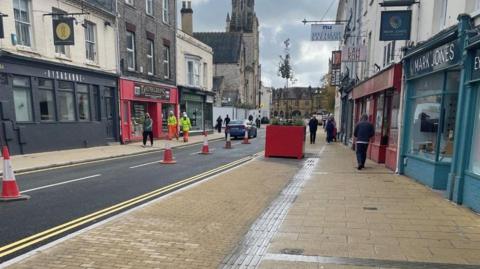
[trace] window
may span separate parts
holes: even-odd
[[[163,51],[163,64],[164,74],[164,78],[169,79],[170,77],[170,63],[169,65],[170,59],[170,49],[168,46],[164,46]]]
[[[442,29],[446,27],[447,21],[447,12],[448,0],[439,0],[438,2],[440,6],[438,7],[440,8],[439,13],[440,18],[439,19],[439,23],[440,29]]]
[[[32,46],[31,39],[32,41],[32,36],[30,14],[30,4],[29,0],[13,0],[14,14],[16,34],[17,40],[17,44],[20,45],[30,47]]]
[[[147,39],[147,63],[148,67],[147,71],[149,75],[153,75],[154,73],[155,66],[154,53],[154,41]]]
[[[21,77],[15,76],[13,79],[13,95],[15,110],[16,122],[33,122],[33,114],[32,103],[31,94],[32,96],[31,90],[30,77]]]
[[[99,121],[101,120],[101,115],[99,91],[99,86],[95,85],[93,85],[92,87],[93,97],[93,101],[92,99],[93,105],[93,107],[92,114],[94,118],[94,120]]]
[[[146,14],[153,16],[153,0],[145,0],[146,4]]]
[[[480,91],[476,90],[478,91],[477,98],[477,104],[476,106],[477,110],[475,114],[475,119],[473,137],[473,144],[471,149],[470,166],[470,170],[474,173],[478,175],[480,175]]]
[[[96,42],[95,44],[96,36],[96,25],[90,22],[86,21],[85,21],[84,25],[85,29],[85,39],[86,55],[86,59],[90,61],[95,62],[96,60]]]
[[[77,84],[77,105],[79,117],[80,120],[85,121],[86,121],[90,120],[90,113],[89,98],[89,94],[88,85],[84,84]]]
[[[163,17],[162,15],[163,21],[164,23],[168,24],[170,23],[169,16],[169,0],[163,0]]]
[[[392,41],[391,46],[391,57],[390,62],[394,62],[395,58],[395,41]]]
[[[55,53],[66,56],[68,57],[69,53],[69,46],[61,45],[56,45],[55,48]],[[68,14],[64,11],[56,8],[53,8],[52,11],[55,14]],[[54,14],[53,19],[59,19],[63,16],[61,15],[55,15]]]
[[[200,63],[198,60],[192,59],[188,59],[186,60],[187,64],[187,84],[193,86],[199,87],[200,85],[200,76],[199,71],[200,67]]]
[[[125,3],[132,6],[134,5],[134,0],[125,0]]]
[[[53,87],[53,81],[45,79],[39,78],[38,83],[38,99],[40,110],[40,121],[55,121],[55,107]]]
[[[208,67],[207,63],[203,63],[203,85],[206,89],[208,86]]]
[[[475,2],[474,1],[475,7],[474,5],[474,10],[480,10],[480,0],[474,0]]]
[[[132,71],[136,69],[135,44],[135,35],[133,32],[127,31],[127,68]]]
[[[74,86],[72,82],[62,81],[58,81],[58,88],[57,99],[59,111],[59,120],[64,121],[75,121],[74,93]]]

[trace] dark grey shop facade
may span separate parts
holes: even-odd
[[[117,86],[118,76],[114,74],[67,65],[54,63],[15,55],[0,51],[0,144],[8,146],[12,154],[21,154],[105,145],[111,142],[119,141],[118,114],[118,95]]]

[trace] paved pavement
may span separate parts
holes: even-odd
[[[144,148],[141,142],[130,143],[123,145],[115,145],[76,149],[37,153],[11,156],[13,169],[17,172],[20,172],[36,170],[44,168],[53,167],[86,162],[97,160],[106,159],[130,155],[140,154],[153,151],[159,151],[164,149],[166,140],[155,140],[153,147],[148,146]],[[200,143],[203,141],[203,136],[191,136],[188,143],[184,143],[181,137],[179,141],[173,139],[170,144],[172,148],[183,146],[187,144]],[[216,132],[208,136],[209,140],[219,139],[224,137],[223,133]]]
[[[480,268],[480,217],[467,209],[450,203],[439,194],[405,177],[395,175],[379,165],[367,162],[367,169],[360,171],[355,170],[354,152],[338,144],[326,145],[319,143],[313,146],[307,144],[308,158],[301,162],[295,160],[259,158],[241,167],[110,221],[58,244],[42,250],[15,264],[10,268],[262,268],[342,268],[351,269],[380,268],[414,268],[431,269]]]

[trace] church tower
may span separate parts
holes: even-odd
[[[257,20],[254,9],[255,0],[232,0],[232,15],[231,15],[229,31],[232,32],[241,32],[252,33],[255,29],[255,23]]]

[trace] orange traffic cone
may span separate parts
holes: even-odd
[[[242,144],[250,144],[249,139],[248,130],[249,129],[245,128],[245,133],[244,138],[242,142]]]
[[[31,198],[26,195],[21,195],[18,188],[13,170],[11,164],[8,148],[5,145],[2,149],[3,163],[3,168],[2,188],[2,192],[0,198],[0,202],[10,201],[25,200]]]
[[[167,139],[165,143],[164,158],[160,163],[165,164],[175,164],[176,162],[173,158],[173,153],[168,140]]]
[[[226,143],[224,148],[227,149],[232,149],[231,139],[230,134],[228,127],[227,126],[226,133]]]
[[[201,154],[210,154],[211,152],[209,150],[208,140],[207,136],[207,132],[204,132],[204,137],[202,149]]]

